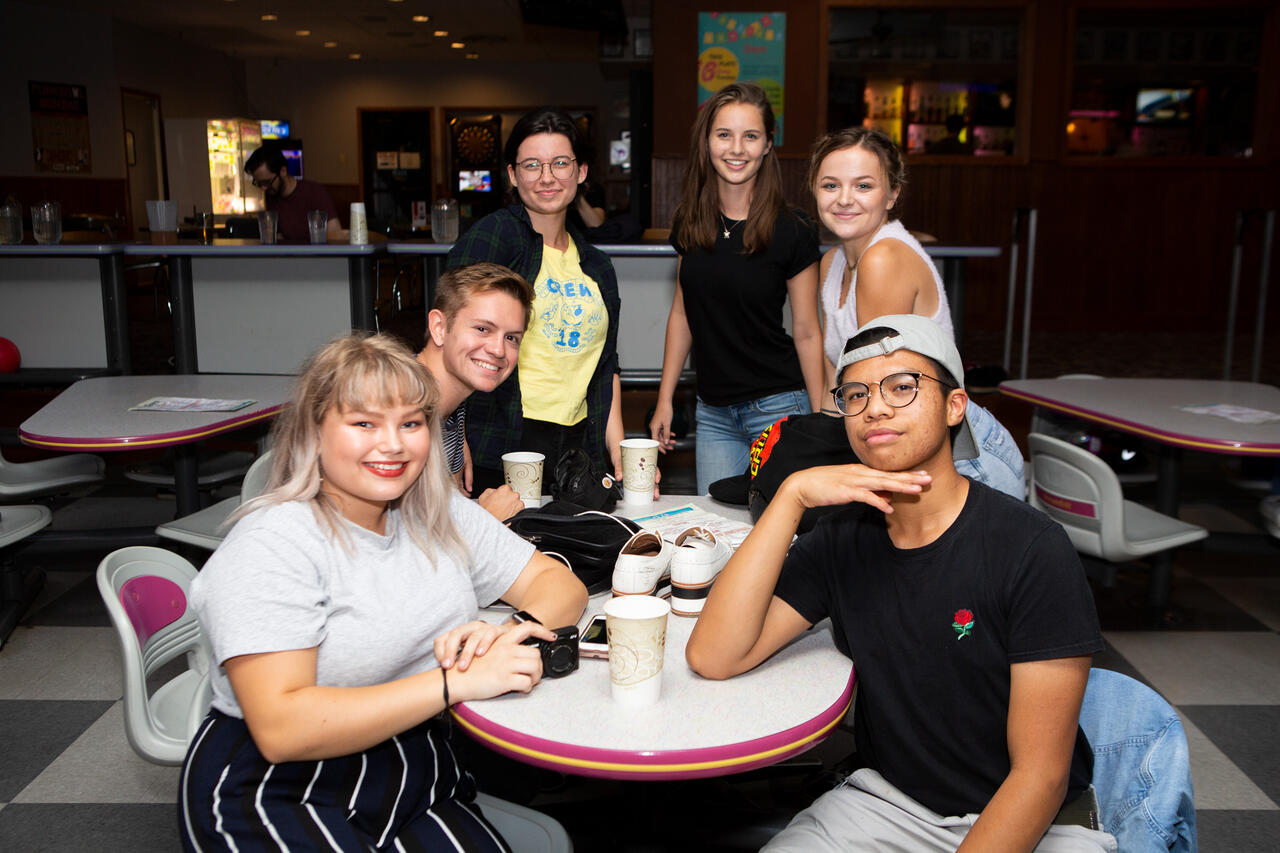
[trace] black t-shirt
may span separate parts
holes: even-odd
[[[973,481],[964,508],[952,526],[935,541],[919,549],[897,549],[889,538],[883,513],[860,504],[826,519],[792,545],[774,593],[812,623],[830,615],[837,644],[854,660],[858,679],[854,732],[860,760],[909,795],[943,816],[981,812],[1008,774],[1007,725],[1011,664],[1091,654],[1104,648],[1095,608],[1079,559],[1061,527],[1038,510]],[[1068,801],[1090,785],[1093,752],[1078,728],[1067,793]]]
[[[715,247],[710,251],[695,247],[685,250],[672,242],[682,257],[680,276],[685,310],[691,333],[698,396],[706,403],[722,407],[805,387],[794,343],[783,327],[783,308],[788,298],[787,281],[821,259],[815,225],[802,212],[795,210],[778,216],[768,249],[754,254],[743,254],[744,221],[726,220],[731,229],[728,239],[718,227]]]

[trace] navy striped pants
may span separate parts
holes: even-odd
[[[461,771],[444,735],[431,720],[358,754],[331,759],[270,764],[261,756],[244,722],[213,709],[194,737],[181,771],[178,810],[180,834],[186,851],[403,851],[511,851],[474,803],[475,787],[470,775]]]

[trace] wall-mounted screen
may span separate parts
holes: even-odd
[[[459,192],[488,192],[492,191],[491,170],[461,170],[457,173],[459,177],[458,188]]]
[[[268,120],[261,120],[261,135],[262,139],[281,139],[290,137],[290,124],[288,121]]]
[[[286,160],[286,169],[289,174],[295,178],[299,178],[303,177],[303,152],[301,146],[294,148],[285,147],[280,150]]]
[[[1191,121],[1193,89],[1153,88],[1151,89],[1139,89],[1136,96],[1136,122],[1141,123],[1173,123]]]

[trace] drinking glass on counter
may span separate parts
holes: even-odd
[[[62,235],[61,203],[54,201],[41,201],[32,207],[32,230],[37,243],[44,244],[55,244],[60,243]]]
[[[0,245],[14,245],[21,244],[23,239],[23,219],[21,206],[16,200],[10,199],[0,205]]]
[[[260,236],[260,242],[265,245],[276,244],[278,215],[277,211],[271,211],[263,210],[258,212],[258,216]]]
[[[207,245],[213,243],[214,239],[215,226],[214,215],[212,212],[197,212],[194,216],[194,223],[199,230],[202,242]]]
[[[312,244],[323,244],[327,242],[327,231],[328,215],[326,211],[322,210],[312,210],[307,213],[307,219],[310,242]]]

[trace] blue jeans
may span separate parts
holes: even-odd
[[[985,484],[1021,500],[1025,500],[1026,490],[1023,458],[1015,440],[1009,432],[989,411],[970,400],[966,413],[981,455],[975,459],[955,461],[955,467],[958,473]]]
[[[750,444],[769,426],[781,418],[811,412],[806,391],[797,390],[784,392],[742,403],[725,406],[712,406],[698,399],[696,410],[696,473],[698,494],[706,495],[711,483],[724,478],[738,475],[746,472]]]
[[[1092,668],[1080,713],[1080,724],[1094,752],[1093,778],[1104,828],[1115,837],[1124,853],[1194,853],[1197,849],[1197,826],[1188,748],[1183,727],[1175,710],[1157,693],[1134,679],[1112,671]]]

